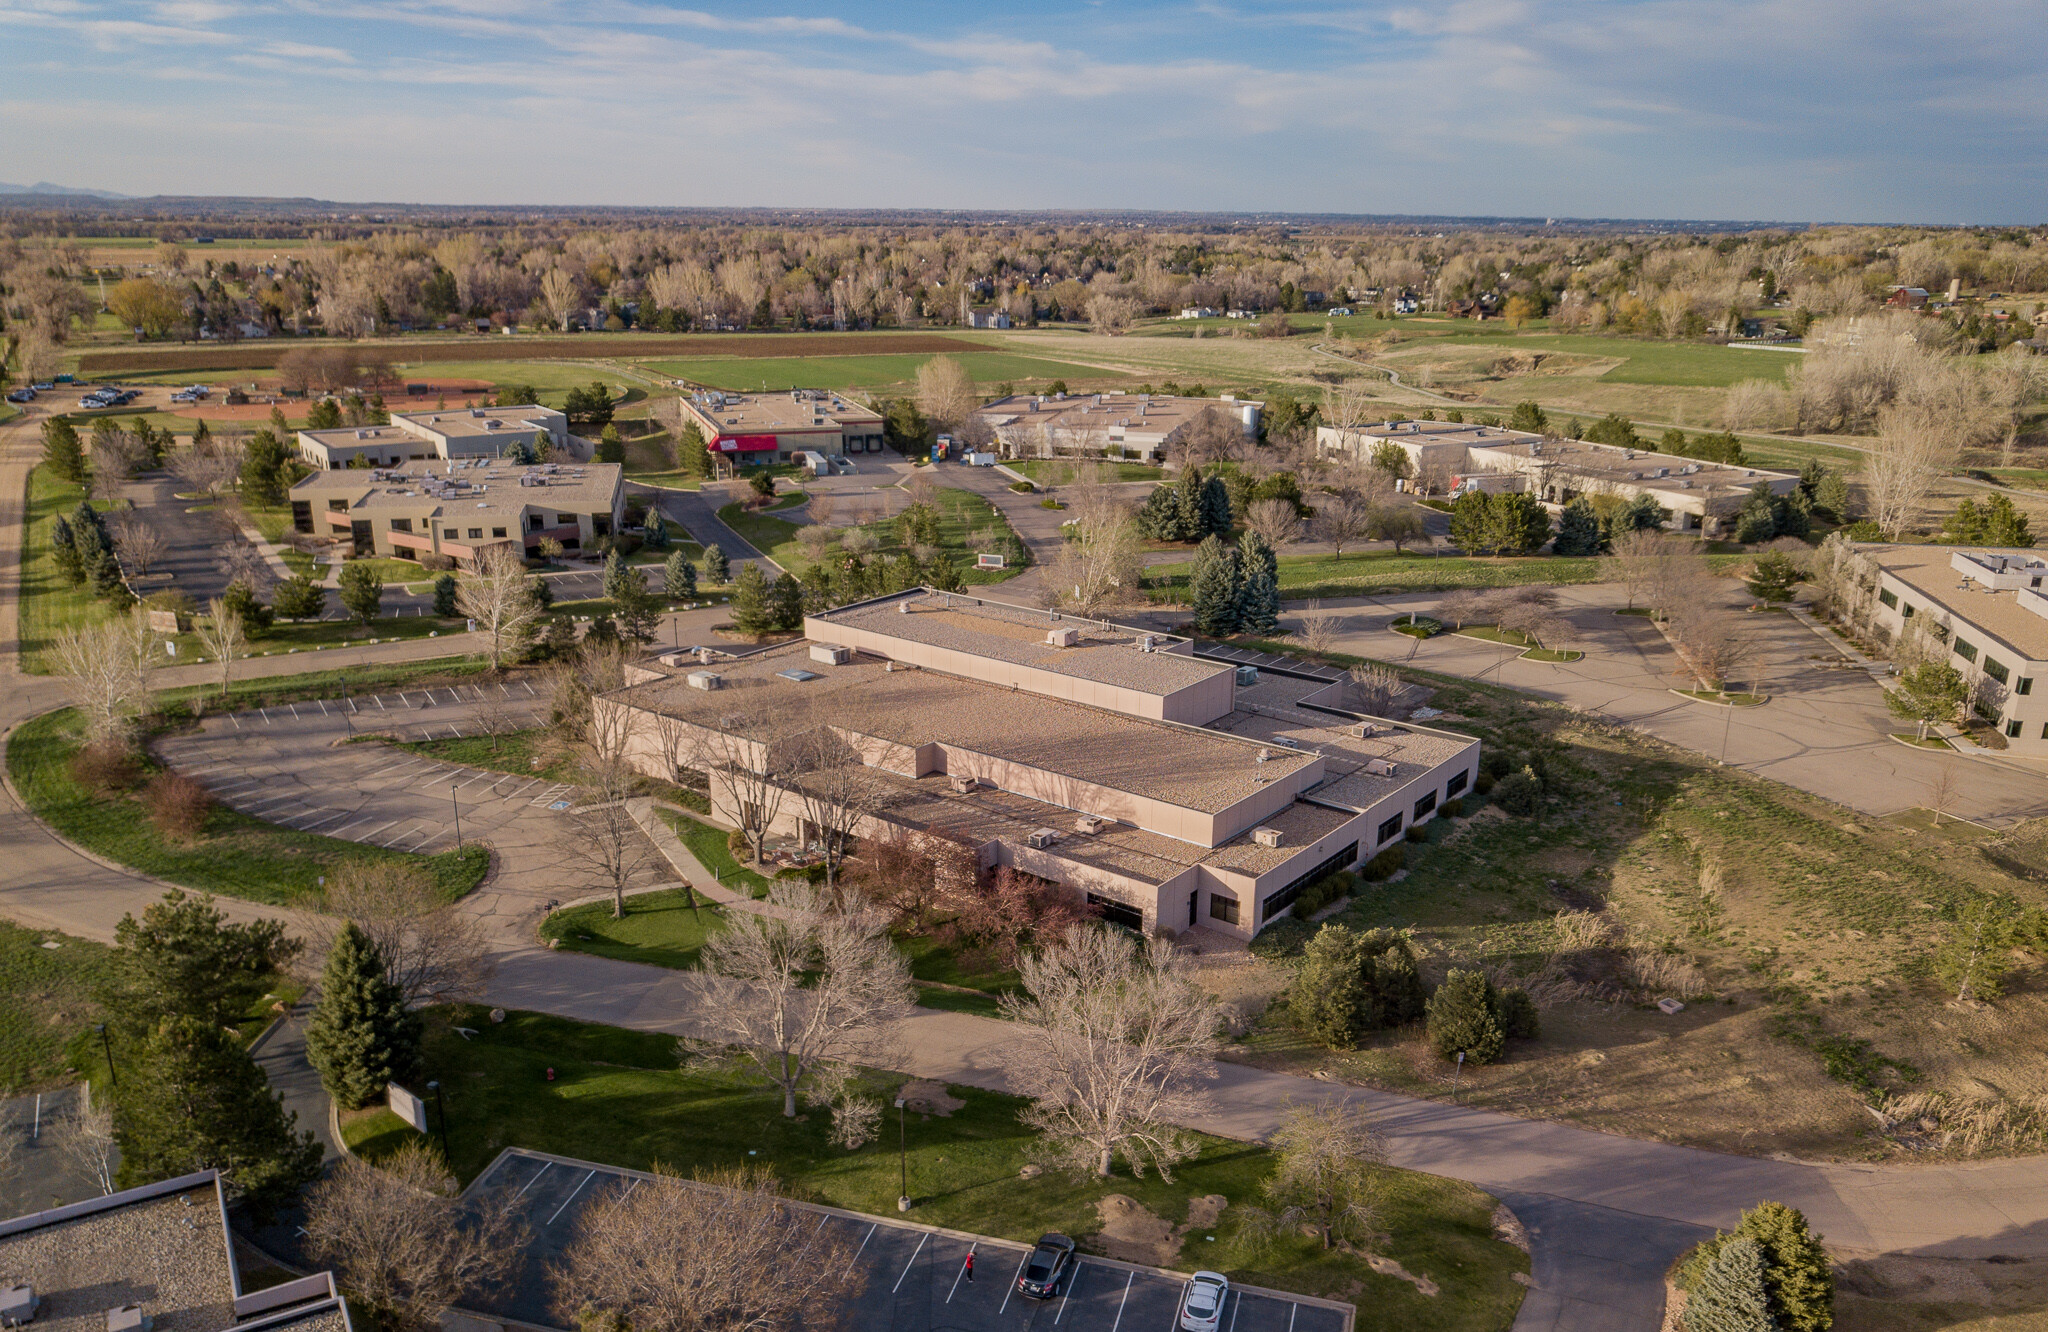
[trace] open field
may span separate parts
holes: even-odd
[[[643,362],[648,370],[716,388],[738,391],[774,391],[802,387],[841,389],[894,387],[912,384],[920,367],[932,357],[927,354],[882,353],[865,355],[753,357],[721,356]],[[976,383],[989,387],[1004,382],[1041,384],[1057,379],[1094,382],[1121,378],[1114,372],[1084,365],[1007,352],[977,349],[952,353]]]
[[[66,1081],[67,1046],[85,1031],[99,1010],[92,991],[104,975],[106,946],[47,931],[27,929],[0,919],[0,1096],[53,1087]]]
[[[1289,1233],[1262,1253],[1242,1240],[1246,1208],[1263,1203],[1258,1186],[1271,1169],[1271,1155],[1262,1147],[1213,1139],[1169,1181],[1120,1170],[1106,1182],[1052,1170],[1028,1180],[1020,1177],[1034,1139],[1016,1118],[1023,1102],[994,1093],[952,1086],[948,1110],[911,1116],[906,1137],[913,1220],[1030,1243],[1046,1230],[1063,1230],[1099,1252],[1103,1199],[1119,1193],[1180,1230],[1157,1256],[1174,1268],[1215,1267],[1244,1282],[1355,1301],[1374,1310],[1376,1328],[1493,1331],[1510,1322],[1522,1291],[1511,1276],[1528,1268],[1525,1255],[1492,1237],[1492,1199],[1469,1185],[1408,1172],[1385,1172],[1384,1254],[1443,1287],[1435,1298],[1306,1237]],[[657,1163],[680,1172],[765,1163],[799,1199],[892,1216],[899,1186],[897,1143],[887,1137],[850,1152],[827,1143],[830,1116],[816,1110],[799,1119],[782,1118],[780,1096],[736,1075],[698,1067],[678,1069],[673,1038],[517,1013],[493,1025],[476,1008],[429,1010],[427,1072],[446,1088],[449,1131],[457,1174],[470,1179],[507,1145],[644,1169]],[[344,1129],[361,1149],[375,1156],[410,1132],[381,1110]],[[1190,1226],[1194,1202],[1214,1194],[1227,1202],[1211,1223]],[[864,1077],[864,1094],[892,1097],[903,1081],[898,1075]],[[455,1023],[478,1030],[466,1041],[450,1029]]]
[[[1966,823],[1876,819],[1557,706],[1466,681],[1404,671],[1431,687],[1445,727],[1480,737],[1489,752],[1547,774],[1547,797],[1536,818],[1517,818],[1474,798],[1465,818],[1433,824],[1428,845],[1408,844],[1405,876],[1362,887],[1334,917],[1342,924],[1410,929],[1431,980],[1454,966],[1489,968],[1502,984],[1527,984],[1543,1009],[1541,1039],[1511,1043],[1504,1063],[1464,1070],[1462,1098],[1508,1112],[1726,1151],[1854,1160],[2042,1149],[2048,1138],[2036,1099],[2048,1095],[2048,1069],[2028,1053],[2048,1037],[2048,987],[2031,952],[1997,1003],[1960,1005],[1935,977],[1935,957],[1961,911],[1993,894],[2020,907],[2048,905],[2048,821],[1994,835]],[[1328,1071],[1349,1080],[1430,1097],[1449,1095],[1453,1075],[1413,1027],[1375,1035],[1351,1053],[1311,1047],[1275,1006],[1235,1057],[1292,1072]],[[1951,1098],[1937,1131],[1881,1131],[1864,1105],[1915,1092]],[[1653,1005],[1669,996],[1687,1005],[1673,1017]],[[2002,1113],[2012,1132],[1982,1128]]]
[[[217,805],[196,838],[184,842],[159,832],[129,793],[95,794],[75,782],[68,766],[80,743],[75,714],[68,708],[23,722],[7,740],[7,767],[26,807],[62,835],[109,860],[181,886],[276,905],[306,904],[320,900],[319,878],[347,859],[395,860],[422,865],[447,900],[455,900],[475,887],[488,865],[488,853],[479,845],[435,856],[413,856],[292,830]]]
[[[778,357],[982,351],[987,344],[941,334],[879,332],[735,335],[646,333],[558,335],[420,335],[397,339],[340,343],[364,356],[383,355],[394,364],[453,363],[482,361],[577,360],[666,356]],[[78,373],[95,377],[170,371],[271,369],[294,346],[334,345],[325,340],[274,338],[220,345],[160,344],[82,353]]]
[[[972,492],[943,487],[937,491],[933,502],[939,513],[939,548],[951,557],[966,585],[985,585],[1006,581],[1022,571],[1022,565],[994,571],[975,568],[976,554],[966,543],[972,534],[992,528],[1000,536],[1012,532],[1002,511]],[[748,511],[733,503],[719,509],[719,518],[782,567],[800,572],[811,568],[811,560],[796,539],[797,525],[758,511]],[[875,535],[881,543],[873,558],[892,558],[905,552],[894,518],[863,524],[863,529]]]
[[[19,631],[21,659],[25,672],[43,674],[50,671],[44,655],[60,631],[99,623],[113,616],[110,602],[94,596],[89,585],[71,585],[58,568],[53,555],[50,534],[51,519],[71,513],[83,496],[83,489],[52,474],[47,467],[39,465],[31,469],[24,526],[19,589]]]

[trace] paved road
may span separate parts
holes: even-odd
[[[727,502],[722,488],[696,492],[650,487],[629,482],[628,489],[632,493],[658,499],[665,516],[681,525],[693,539],[704,545],[717,545],[736,565],[745,561],[761,562],[771,573],[780,568],[717,517],[717,507]]]

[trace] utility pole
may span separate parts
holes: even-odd
[[[905,1122],[906,1114],[906,1100],[899,1095],[895,1100],[895,1107],[899,1112],[900,1195],[897,1204],[900,1213],[910,1211],[911,1203],[907,1185],[907,1143]]]
[[[96,1030],[102,1039],[104,1051],[108,1066],[110,1083],[113,1088],[118,1088],[118,1079],[112,1054],[107,1023],[96,1024]]]
[[[451,802],[454,812],[454,828],[458,852],[462,847],[462,837],[460,827],[459,798],[455,789],[451,784],[450,790]]]

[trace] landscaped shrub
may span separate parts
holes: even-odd
[[[1464,815],[1464,801],[1462,797],[1456,797],[1444,802],[1440,810],[1440,816],[1447,818],[1458,818]]]
[[[135,752],[125,745],[109,743],[84,745],[73,757],[70,764],[71,777],[79,785],[95,795],[132,789],[140,778],[141,772]]]
[[[1366,863],[1360,876],[1368,881],[1384,880],[1405,866],[1405,846],[1397,843],[1376,855]]]
[[[1370,1032],[1411,1022],[1424,1012],[1425,994],[1408,937],[1385,927],[1361,932],[1333,923],[1316,934],[1306,945],[1303,965],[1289,994],[1288,1010],[1296,1026],[1320,1043],[1333,1048],[1352,1049]]]
[[[1441,622],[1430,617],[1413,615],[1401,618],[1392,625],[1395,631],[1419,639],[1424,639],[1434,636],[1442,631],[1443,626]]]
[[[1030,493],[1036,488],[1030,481],[1018,481],[1010,484],[1008,489],[1016,493]]]
[[[1540,1021],[1538,1011],[1531,997],[1522,989],[1510,988],[1500,992],[1498,1007],[1500,1024],[1506,1037],[1518,1039],[1532,1039],[1540,1035]]]
[[[1267,926],[1250,942],[1249,949],[1254,955],[1269,959],[1281,959],[1299,956],[1314,932],[1314,927],[1291,917],[1283,917]]]
[[[1481,761],[1480,770],[1483,775],[1498,779],[1505,776],[1516,767],[1509,754],[1499,750],[1492,750],[1485,753]]]
[[[1305,888],[1293,904],[1293,914],[1299,919],[1306,920],[1325,907],[1348,894],[1357,881],[1348,871],[1339,871],[1323,878]]]
[[[1427,1032],[1432,1047],[1442,1059],[1454,1059],[1461,1051],[1469,1062],[1485,1064],[1500,1058],[1506,1037],[1496,1012],[1497,995],[1482,972],[1453,968],[1429,1000],[1427,1008]]]
[[[1496,784],[1496,779],[1490,774],[1481,772],[1474,781],[1474,787],[1475,793],[1482,796],[1491,793]]]
[[[1767,1201],[1744,1213],[1736,1230],[1700,1243],[1677,1264],[1672,1279],[1676,1286],[1692,1294],[1705,1287],[1707,1274],[1726,1247],[1739,1238],[1754,1241],[1763,1254],[1763,1278],[1775,1326],[1788,1332],[1828,1332],[1832,1328],[1834,1287],[1830,1259],[1818,1236],[1813,1235],[1802,1213],[1783,1204]]]
[[[423,569],[430,572],[444,572],[451,571],[457,566],[454,557],[429,552],[418,555],[418,562]]]
[[[1428,843],[1430,836],[1427,823],[1418,823],[1409,825],[1404,836],[1408,843]]]
[[[752,853],[752,844],[744,829],[735,828],[729,832],[727,840],[729,852],[744,862]]]
[[[142,801],[154,826],[163,835],[181,840],[191,840],[201,832],[214,806],[213,797],[203,784],[184,774],[165,769],[154,775],[143,788]]]
[[[1543,791],[1541,783],[1527,768],[1520,772],[1512,773],[1499,782],[1494,794],[1496,802],[1507,813],[1522,817],[1534,816],[1540,806]]]

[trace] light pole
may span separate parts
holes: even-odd
[[[1454,1072],[1454,1101],[1458,1100],[1462,1073],[1462,1068],[1466,1058],[1466,1052],[1461,1050],[1456,1054],[1456,1068]]]
[[[118,1088],[118,1079],[112,1054],[107,1024],[101,1022],[94,1027],[102,1039],[104,1051],[109,1070],[110,1086]]]
[[[907,1180],[907,1142],[905,1122],[906,1100],[899,1095],[894,1103],[899,1112],[900,1195],[897,1204],[899,1212],[907,1212],[911,1206],[911,1199],[908,1193]]]
[[[451,802],[454,812],[454,827],[457,843],[457,850],[462,849],[462,837],[460,829],[459,798],[455,789],[452,785],[450,789]]]
[[[434,1094],[438,1113],[440,1130],[445,1160],[452,1162],[452,1156],[448,1138],[445,1105],[440,1082],[436,1080],[428,1082],[428,1090]]]
[[[1724,732],[1722,740],[1719,761],[1723,767],[1726,762],[1726,753],[1733,714],[1735,706],[1731,698],[1726,695],[1724,686],[1724,705],[1726,712],[1724,719]]]

